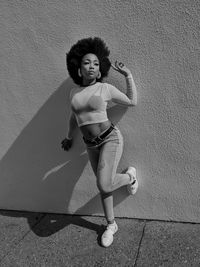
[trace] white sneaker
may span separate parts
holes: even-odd
[[[101,242],[102,246],[107,247],[111,245],[113,241],[113,235],[118,231],[118,227],[115,221],[114,223],[110,224],[108,224],[106,229],[101,238]]]
[[[137,192],[138,188],[138,182],[136,178],[136,169],[133,167],[129,167],[127,171],[125,172],[130,175],[131,179],[131,180],[130,184],[127,185],[127,189],[129,193],[129,194],[133,195]]]

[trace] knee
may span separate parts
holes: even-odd
[[[97,181],[97,186],[101,194],[108,194],[112,192],[113,190],[112,191],[112,186],[109,184],[105,182],[101,181]]]

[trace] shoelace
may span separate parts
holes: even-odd
[[[105,233],[111,232],[114,233],[116,229],[116,225],[107,224],[109,225],[106,227],[106,229]]]

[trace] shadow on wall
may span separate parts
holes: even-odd
[[[79,131],[77,133],[73,147],[69,152],[62,151],[60,143],[67,132],[67,124],[70,110],[70,106],[67,102],[70,91],[74,86],[71,79],[67,79],[55,92],[47,101],[21,133],[0,162],[0,209],[33,211],[38,212],[46,212],[69,213],[68,209],[74,188],[81,175],[88,160],[87,153],[85,153],[85,146]],[[94,213],[102,212],[99,195],[96,196],[76,211],[75,214],[82,214],[90,215]],[[128,108],[116,105],[110,108],[108,111],[109,118],[116,124],[121,118]],[[115,200],[114,205],[117,205],[127,197],[126,189],[122,188],[115,192]]]

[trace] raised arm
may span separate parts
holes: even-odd
[[[114,87],[110,87],[110,92],[112,100],[117,103],[130,106],[135,106],[137,103],[137,93],[136,86],[134,81],[130,70],[126,67],[125,67],[123,63],[118,63],[116,60],[115,65],[112,64],[113,69],[124,75],[126,82],[126,87],[127,91],[126,94],[124,94]]]
[[[136,86],[131,73],[129,74],[127,75],[129,76],[125,76],[127,88],[127,94],[126,92],[127,97],[131,100],[131,103],[133,106],[137,105],[137,93]]]

